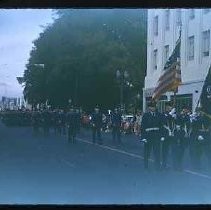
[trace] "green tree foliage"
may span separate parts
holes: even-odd
[[[56,17],[53,24],[46,27],[37,40],[34,41],[34,47],[31,51],[29,60],[24,73],[24,79],[25,83],[24,94],[31,104],[45,103],[47,99],[51,105],[55,107],[66,107],[68,104],[68,99],[72,99],[74,104],[80,105],[86,109],[90,109],[97,104],[101,105],[104,108],[112,108],[119,103],[119,86],[115,75],[117,69],[128,70],[130,77],[130,81],[135,86],[130,90],[125,87],[124,102],[129,104],[139,91],[140,94],[143,86],[146,66],[146,11],[139,9],[113,9],[109,10],[101,9],[62,9],[56,11]],[[44,68],[33,64],[45,64]]]

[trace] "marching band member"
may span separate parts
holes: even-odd
[[[188,114],[188,110],[189,109],[185,108],[178,114],[176,114],[175,123],[174,137],[174,141],[172,141],[172,152],[173,168],[180,171],[183,170],[183,162],[185,151],[188,145],[190,128],[190,119]]]
[[[161,147],[161,155],[162,165],[162,169],[166,169],[167,167],[167,160],[169,155],[169,151],[172,140],[174,133],[174,117],[173,117],[175,113],[175,108],[173,112],[171,111],[173,110],[171,104],[169,103],[167,104],[166,105],[166,109],[164,113],[163,114],[163,121],[164,125],[163,128],[163,135],[161,139],[162,142]]]
[[[197,108],[196,111],[197,112],[193,114],[191,118],[191,130],[192,128],[191,135],[190,154],[192,165],[195,169],[200,169],[201,167],[201,158],[204,152],[208,159],[208,163],[209,165],[211,160],[210,147],[210,138],[209,127],[210,122],[208,118],[201,112],[200,108]]]
[[[156,104],[155,102],[151,102],[148,106],[149,111],[145,113],[144,114],[142,118],[141,130],[141,134],[142,140],[144,143],[144,165],[145,169],[148,169],[148,162],[152,149],[153,149],[155,160],[154,159],[155,167],[158,170],[160,170],[160,140],[162,136],[161,132],[163,125],[162,114],[156,111]]]

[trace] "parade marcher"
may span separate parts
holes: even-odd
[[[104,115],[106,115],[106,125],[105,132],[110,132],[112,128],[111,129],[112,124],[111,119],[111,113],[112,115],[111,110],[108,110],[108,113]]]
[[[55,120],[56,130],[56,134],[60,135],[61,137],[62,131],[62,117],[61,119],[62,116],[60,110],[57,110],[55,113]]]
[[[58,110],[55,114],[56,126],[57,133],[61,136],[63,134],[64,136],[65,132],[65,115],[63,110],[62,109]]]
[[[72,107],[71,107],[69,112],[67,114],[66,120],[68,128],[68,140],[69,142],[72,141],[72,143],[76,143],[77,126],[77,121],[76,110]]]
[[[167,162],[169,155],[170,148],[172,140],[174,133],[174,129],[175,125],[174,118],[172,115],[171,110],[172,112],[172,107],[170,103],[168,103],[167,105],[166,103],[166,108],[164,113],[163,114],[163,123],[164,125],[161,132],[163,137],[161,140],[162,140],[161,145],[161,149],[162,169],[166,169],[167,167]]]
[[[77,107],[76,112],[76,130],[78,134],[80,133],[81,123],[81,114],[79,109]]]
[[[58,122],[58,111],[59,110],[55,109],[50,112],[51,118],[51,125],[54,131],[54,134],[57,135],[58,134],[58,130],[57,126]]]
[[[203,154],[205,155],[208,161],[208,165],[209,165],[211,160],[210,139],[210,135],[209,130],[210,124],[210,120],[201,112],[200,108],[197,108],[195,113],[191,116],[191,130],[190,149],[190,154],[192,166],[196,169],[201,169],[201,159]]]
[[[162,135],[161,132],[160,132],[163,126],[162,117],[161,113],[160,113],[156,110],[156,106],[155,102],[152,101],[148,106],[149,111],[145,113],[144,114],[142,118],[141,131],[141,136],[142,140],[144,143],[144,165],[145,169],[148,169],[148,162],[152,149],[153,149],[154,156],[154,160],[155,168],[160,171],[160,144]]]
[[[102,113],[102,124],[103,122],[102,127],[102,131],[106,131],[107,127],[107,118],[106,114]]]
[[[49,135],[50,127],[50,122],[51,118],[50,113],[48,109],[44,109],[46,110],[43,110],[42,115],[42,124],[43,128],[44,136],[48,136]]]
[[[183,161],[185,153],[186,148],[187,148],[189,143],[190,127],[190,119],[189,112],[187,108],[185,108],[180,112],[182,113],[176,113],[175,122],[175,127],[174,136],[172,142],[172,154],[173,168],[178,171],[182,171],[183,169]]]
[[[100,111],[99,107],[97,106],[96,105],[94,112],[91,117],[92,133],[92,137],[94,145],[96,142],[96,135],[97,133],[98,143],[101,144],[102,144],[101,131],[103,123],[102,114]]]
[[[115,111],[111,113],[111,118],[112,134],[112,138],[115,143],[116,137],[118,141],[118,144],[122,143],[121,142],[121,133],[120,129],[121,129],[122,118],[121,114],[116,107],[114,110]]]
[[[60,114],[61,116],[61,122],[62,134],[65,135],[66,135],[66,115],[64,110],[61,110]]]
[[[32,114],[32,118],[31,121],[32,119],[33,132],[35,136],[37,136],[39,132],[40,120],[40,114],[38,110],[33,110]]]

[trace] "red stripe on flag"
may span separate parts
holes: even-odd
[[[169,90],[169,91],[171,90],[175,90],[175,88],[177,88],[181,83],[181,71],[174,69],[175,70],[171,71],[171,74],[166,77],[164,81],[160,82],[158,86],[155,90],[153,96],[151,97],[155,99],[157,98],[164,93]]]
[[[175,70],[175,68],[178,63],[179,62],[175,62],[169,67],[167,68],[169,69],[166,69],[164,74],[162,75],[161,76],[158,81],[161,81],[168,73],[169,75],[169,72],[173,70],[174,68]]]

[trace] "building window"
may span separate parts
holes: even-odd
[[[188,60],[193,60],[194,58],[194,36],[192,36],[188,38]]]
[[[166,45],[164,48],[164,62],[166,63],[169,57],[169,45]]]
[[[157,37],[158,33],[158,16],[155,16],[154,19],[154,35],[156,35]]]
[[[170,10],[169,9],[165,11],[165,29],[168,30],[169,30],[170,26]]]
[[[194,19],[195,15],[195,13],[194,9],[190,9],[189,19],[190,17],[190,19]]]
[[[176,15],[177,13],[176,22],[177,26],[180,26],[181,24],[181,9],[178,9]]]
[[[157,53],[158,55],[158,51],[156,48],[153,52],[153,69],[156,70],[157,70],[157,56],[158,58]]]
[[[204,57],[207,56],[209,56],[210,40],[210,30],[206,30],[208,31],[204,31],[202,34],[202,53]]]
[[[210,9],[203,9],[203,13],[205,14],[209,13]]]

